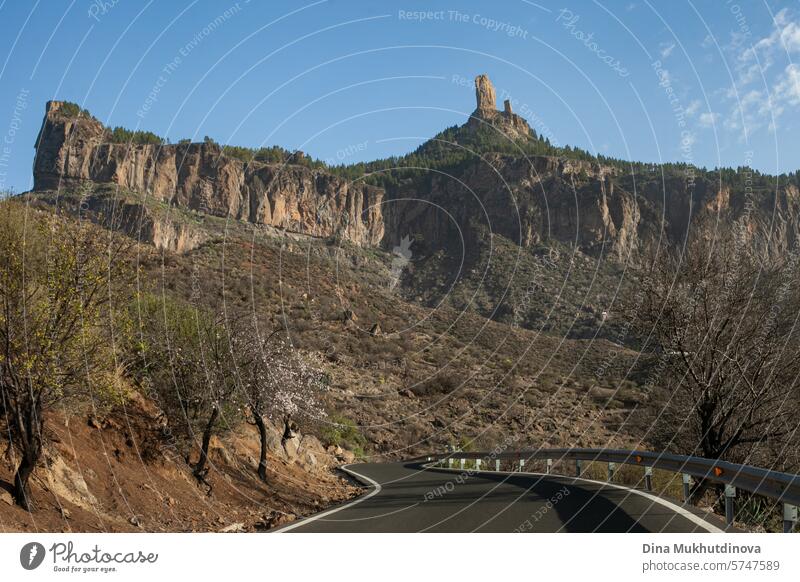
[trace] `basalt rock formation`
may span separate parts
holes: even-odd
[[[780,252],[795,246],[800,230],[800,194],[793,184],[781,184],[769,190],[731,186],[715,175],[651,166],[634,174],[617,165],[552,156],[525,154],[539,138],[507,102],[502,111],[496,109],[496,93],[487,75],[475,79],[476,107],[466,124],[419,147],[418,154],[449,140],[456,150],[474,152],[459,164],[409,180],[399,171],[397,182],[387,190],[358,181],[349,182],[328,172],[294,163],[241,162],[215,143],[182,143],[174,145],[139,145],[112,143],[109,130],[88,114],[66,115],[62,102],[49,102],[37,144],[34,177],[34,190],[52,190],[92,182],[109,184],[147,195],[164,202],[216,216],[229,217],[319,237],[339,237],[358,245],[391,247],[410,235],[418,248],[454,247],[474,242],[477,224],[524,247],[554,241],[576,247],[583,252],[623,260],[633,248],[662,239],[678,244],[697,217],[708,216],[726,229],[738,222],[745,234],[762,233],[771,248]],[[161,244],[165,248],[191,248],[176,235]]]
[[[741,228],[741,233],[778,254],[795,246],[800,236],[800,198],[797,187],[788,181],[756,180],[752,170],[738,170],[735,184],[728,183],[717,174],[684,167],[637,166],[635,172],[623,165],[525,153],[538,138],[524,119],[513,113],[510,102],[505,102],[503,112],[495,109],[495,90],[485,74],[475,78],[477,106],[466,125],[440,136],[433,142],[452,141],[454,151],[460,148],[474,150],[481,140],[492,140],[504,153],[478,151],[468,161],[458,163],[457,171],[430,172],[422,192],[417,182],[402,184],[386,198],[405,200],[424,197],[426,208],[415,202],[396,203],[386,217],[387,231],[395,245],[404,235],[433,247],[448,246],[459,252],[462,245],[470,246],[476,223],[484,225],[483,231],[504,237],[524,247],[552,242],[564,243],[590,255],[624,261],[631,251],[657,241],[680,245],[692,224],[717,224],[719,228]]]
[[[496,109],[496,93],[493,85],[486,75],[479,75],[475,80],[477,106],[470,118],[468,125],[474,128],[484,125],[490,126],[509,140],[529,139],[533,136],[528,124],[525,119],[513,113],[510,101],[505,100],[503,112]]]
[[[475,80],[477,105],[476,112],[480,115],[491,113],[496,109],[496,93],[492,83],[486,75],[479,75]]]
[[[109,130],[96,119],[84,114],[76,116],[64,115],[62,102],[52,101],[47,104],[46,114],[37,142],[37,151],[34,166],[34,190],[39,191],[73,187],[86,182],[111,183],[125,189],[149,194],[158,200],[217,216],[230,217],[320,237],[338,236],[359,245],[378,245],[383,237],[382,190],[362,183],[350,183],[328,173],[314,170],[297,164],[271,164],[254,161],[247,163],[226,155],[219,145],[212,143],[186,143],[167,145],[111,143]]]

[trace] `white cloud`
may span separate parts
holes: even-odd
[[[775,28],[769,36],[758,41],[754,46],[757,51],[779,45],[787,51],[791,53],[800,52],[800,23],[790,19],[787,7],[775,14],[774,21]]]
[[[783,73],[778,79],[773,89],[773,100],[779,103],[786,103],[793,106],[800,105],[800,65],[792,63],[785,68]]]
[[[684,110],[685,114],[689,117],[693,117],[698,111],[701,105],[701,101],[699,99],[695,99],[690,102]]]
[[[729,131],[740,133],[740,137],[763,128],[775,131],[778,126],[778,120],[787,110],[800,106],[800,66],[791,63],[782,69],[777,68],[777,63],[800,52],[800,21],[784,8],[775,15],[771,32],[766,36],[754,39],[749,35],[734,32],[727,49],[733,56],[733,62],[736,73],[736,82],[724,93],[730,109],[722,120],[722,126]],[[700,118],[701,125],[707,126],[713,124],[718,118],[704,114]]]
[[[710,127],[714,125],[717,121],[719,116],[717,113],[709,112],[704,112],[700,114],[698,121],[701,127]]]
[[[665,59],[669,57],[675,48],[676,44],[674,43],[660,43],[660,54],[662,59]]]
[[[740,82],[747,83],[754,81],[772,67],[775,62],[775,58],[781,54],[790,54],[800,53],[800,22],[791,19],[788,9],[784,8],[776,14],[773,20],[773,31],[768,35],[749,45],[750,36],[739,33],[732,34],[731,48],[740,50],[737,68],[740,75]]]

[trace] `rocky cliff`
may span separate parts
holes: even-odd
[[[402,186],[389,196],[401,200],[387,213],[387,233],[399,240],[407,236],[435,247],[468,245],[479,224],[485,232],[502,236],[524,247],[555,242],[569,245],[586,254],[624,261],[630,252],[656,242],[681,246],[689,227],[740,229],[748,243],[757,243],[774,253],[785,253],[797,245],[800,235],[800,193],[797,187],[787,183],[776,188],[748,191],[723,184],[711,177],[685,177],[679,173],[670,176],[627,174],[617,168],[596,163],[551,157],[525,157],[503,154],[485,154],[480,158],[463,165],[457,177],[443,173],[431,174],[425,187],[424,202],[415,201],[416,185]]]
[[[495,108],[495,91],[486,75],[475,78],[477,106],[466,125],[440,135],[434,142],[452,141],[451,151],[468,151],[472,154],[419,180],[403,182],[386,197],[399,200],[386,214],[386,232],[396,242],[406,235],[436,247],[469,245],[477,223],[483,226],[483,231],[502,236],[524,247],[551,241],[567,244],[587,254],[624,260],[630,251],[658,241],[681,245],[689,226],[703,224],[725,229],[740,228],[746,237],[767,245],[772,252],[785,252],[796,244],[800,233],[800,200],[797,187],[790,180],[762,176],[746,168],[713,173],[685,166],[627,165],[532,154],[539,139],[524,119],[513,113],[509,102],[501,112]]]
[[[52,101],[47,104],[46,114],[37,141],[37,151],[34,166],[34,190],[41,191],[72,187],[87,181],[115,184],[126,189],[150,194],[156,199],[206,213],[264,224],[314,236],[339,236],[358,245],[378,245],[383,237],[382,190],[362,183],[349,183],[330,174],[295,164],[246,163],[224,154],[223,149],[215,143],[190,143],[171,145],[112,143],[110,132],[97,120],[86,114],[66,115],[62,102]]]
[[[474,129],[482,126],[491,127],[507,141],[527,140],[533,137],[529,126],[525,119],[513,113],[510,102],[505,102],[503,111],[499,111],[496,106],[496,93],[492,83],[486,75],[480,75],[475,79],[476,95],[476,108],[468,122],[468,127]]]
[[[457,164],[441,165],[410,180],[401,171],[391,170],[399,179],[385,191],[357,180],[351,183],[330,173],[297,164],[245,163],[228,155],[215,143],[164,145],[135,145],[112,142],[109,130],[87,113],[68,115],[62,102],[50,101],[38,140],[34,172],[35,190],[52,190],[89,181],[117,185],[185,208],[322,237],[337,236],[361,246],[394,245],[408,235],[432,248],[468,244],[476,235],[476,223],[524,247],[552,241],[573,245],[585,253],[623,259],[630,250],[666,235],[666,240],[679,244],[691,223],[704,215],[728,229],[737,221],[751,235],[761,232],[776,251],[792,248],[800,231],[800,197],[794,185],[761,181],[761,188],[728,184],[718,174],[674,168],[638,166],[635,173],[623,166],[529,153],[541,142],[523,118],[513,113],[509,102],[501,112],[496,107],[496,92],[487,76],[476,77],[476,107],[466,124],[425,144],[415,153],[447,155],[447,147],[462,155]]]

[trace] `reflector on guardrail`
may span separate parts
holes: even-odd
[[[464,460],[484,458],[490,455],[494,458],[516,461],[516,470],[522,471],[527,461],[543,460],[547,462],[547,472],[551,470],[554,462],[573,461],[578,477],[581,473],[581,461],[644,465],[646,472],[645,482],[654,469],[683,474],[682,478],[685,501],[688,502],[691,492],[690,481],[693,477],[696,481],[709,480],[730,486],[729,491],[741,490],[773,499],[791,507],[800,506],[800,475],[784,473],[747,465],[740,465],[719,460],[652,452],[609,449],[540,449],[531,451],[495,452],[465,452],[431,455],[434,460],[448,458],[448,465],[453,458],[461,460],[462,468]],[[786,528],[792,530],[795,522],[791,519],[785,519]],[[795,516],[790,508],[786,515]],[[732,501],[733,496],[725,496]]]

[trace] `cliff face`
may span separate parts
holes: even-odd
[[[456,169],[429,172],[421,179],[401,179],[389,192],[358,182],[350,183],[331,174],[296,164],[244,163],[226,155],[217,144],[137,145],[111,143],[108,129],[88,115],[69,117],[60,102],[49,102],[40,134],[34,169],[35,190],[52,190],[88,181],[116,185],[186,208],[319,237],[338,236],[360,246],[395,245],[408,235],[431,249],[475,243],[487,230],[507,238],[524,247],[554,241],[576,246],[582,252],[623,260],[635,247],[661,240],[680,245],[689,226],[705,216],[722,228],[741,227],[748,236],[763,236],[772,251],[784,252],[796,244],[800,229],[800,196],[794,186],[756,192],[737,191],[704,175],[691,180],[675,171],[663,175],[659,170],[631,177],[617,167],[547,156],[529,156],[480,152]],[[502,112],[496,109],[494,88],[483,74],[476,79],[476,109],[459,132],[468,138],[480,132],[518,143],[537,139],[525,120],[512,112],[508,102]]]
[[[392,194],[399,200],[386,209],[386,231],[396,245],[405,235],[435,248],[448,247],[459,252],[462,244],[470,245],[479,225],[487,232],[506,237],[524,248],[553,241],[573,246],[587,254],[624,262],[631,252],[650,244],[669,244],[681,247],[689,227],[724,231],[739,229],[748,244],[757,244],[769,253],[786,254],[800,242],[800,192],[793,186],[783,186],[774,190],[749,193],[731,188],[711,179],[636,175],[635,180],[617,169],[595,163],[540,156],[527,158],[501,154],[488,154],[462,168],[456,177],[443,174],[431,175],[423,196],[417,195],[412,184]]]
[[[622,258],[628,249],[638,244],[640,234],[646,235],[642,219],[643,210],[634,196],[615,184],[610,169],[594,164],[542,156],[527,158],[497,154],[489,154],[465,167],[457,179],[444,175],[432,176],[425,204],[433,206],[427,213],[412,199],[411,192],[400,193],[399,199],[409,199],[387,214],[387,232],[423,240],[436,246],[460,244],[461,237],[468,239],[476,224],[483,225],[484,231],[505,237],[524,247],[555,241],[568,244],[575,243],[584,253],[597,254],[603,249],[616,258]]]
[[[431,172],[420,190],[420,181],[403,183],[390,197],[399,201],[387,207],[387,234],[396,245],[405,235],[436,248],[446,246],[460,253],[460,245],[482,244],[469,238],[484,236],[473,227],[480,223],[482,231],[500,235],[524,247],[554,241],[571,245],[586,253],[623,261],[635,248],[656,243],[682,245],[688,228],[739,229],[751,243],[764,245],[767,252],[784,253],[797,244],[800,233],[800,198],[796,187],[785,184],[747,188],[746,175],[741,175],[736,189],[707,173],[656,167],[632,175],[621,167],[556,157],[515,154],[481,153],[452,172]],[[507,101],[503,111],[496,110],[494,87],[483,74],[475,79],[477,106],[466,125],[453,134],[470,146],[473,133],[484,129],[484,135],[503,135],[501,139],[523,145],[536,138],[525,120],[513,113]]]
[[[62,102],[49,102],[37,143],[37,151],[34,167],[34,190],[41,191],[74,186],[87,181],[115,184],[126,189],[150,194],[156,199],[210,214],[269,225],[314,236],[340,236],[358,245],[378,245],[383,238],[382,189],[359,183],[349,183],[332,175],[294,164],[245,163],[225,155],[219,146],[213,143],[166,145],[133,145],[110,142],[109,132],[99,121],[87,116],[71,117],[64,114]]]

